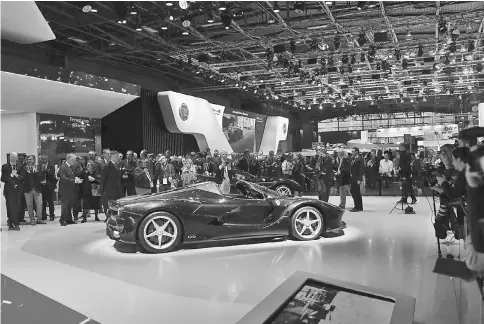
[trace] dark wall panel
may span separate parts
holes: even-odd
[[[129,103],[101,119],[101,137],[102,147],[116,150],[125,154],[127,150],[133,150],[136,152],[140,152],[143,148],[143,137],[141,131],[142,125],[141,102],[142,102],[141,98],[137,98]]]
[[[142,89],[141,92],[142,118],[142,133],[144,149],[155,154],[163,153],[167,150],[170,150],[173,154],[178,155],[184,154],[193,151],[198,151],[198,145],[193,135],[174,133],[170,133],[166,128],[158,102],[156,92],[150,90]]]

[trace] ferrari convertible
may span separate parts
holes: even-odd
[[[106,226],[106,233],[109,238],[126,243],[137,244],[146,252],[157,253],[168,252],[180,248],[182,244],[212,241],[255,238],[281,238],[290,237],[297,240],[316,240],[324,232],[341,230],[344,226],[342,219],[344,210],[328,203],[313,199],[280,196],[276,191],[242,180],[237,182],[238,194],[222,194],[215,183],[211,182],[198,183],[188,187],[175,189],[161,193],[132,196],[109,202],[109,216]]]
[[[259,184],[259,185],[273,190],[277,192],[278,194],[288,196],[296,196],[302,193],[302,188],[299,183],[293,180],[282,177],[273,178],[267,177],[258,177],[237,168],[235,168],[235,178],[231,184],[231,191],[237,191],[236,185],[238,180],[244,180],[255,183]]]

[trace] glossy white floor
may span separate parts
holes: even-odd
[[[23,226],[20,232],[2,231],[2,273],[63,304],[104,324],[147,323],[158,319],[165,323],[183,323],[231,324],[236,322],[257,303],[297,270],[301,270],[413,296],[417,299],[415,322],[429,324],[481,323],[481,304],[476,283],[464,283],[431,273],[438,253],[430,219],[430,208],[425,198],[420,198],[415,215],[405,215],[400,212],[388,214],[397,199],[389,197],[364,197],[365,211],[360,213],[346,213],[344,218],[348,225],[344,236],[309,242],[288,241],[190,249],[159,255],[119,252],[104,234],[104,224],[91,222],[65,227],[59,227],[57,220],[46,225]],[[2,224],[5,225],[5,207],[2,203]],[[458,245],[453,245],[453,252],[458,251]],[[331,202],[337,202],[337,197],[331,197]],[[347,206],[353,206],[350,198]]]

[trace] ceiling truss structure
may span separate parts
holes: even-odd
[[[179,80],[185,92],[222,91],[228,96],[256,99],[285,112],[314,111],[325,119],[332,116],[365,112],[367,107],[378,107],[384,111],[425,105],[429,97],[446,97],[450,101],[480,96],[484,87],[483,61],[484,57],[483,28],[484,2],[412,2],[386,1],[370,2],[342,1],[311,1],[305,2],[283,1],[211,2],[177,1],[167,2],[144,1],[137,2],[36,2],[58,37],[47,46],[94,60],[125,63]],[[83,13],[82,7],[86,4],[97,10]]]

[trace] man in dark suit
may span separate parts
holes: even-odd
[[[364,161],[360,154],[359,149],[355,147],[352,152],[353,159],[351,165],[351,183],[350,192],[353,198],[354,202],[354,208],[350,212],[356,212],[363,211],[363,207],[362,198],[360,187],[362,181],[364,170]]]
[[[55,217],[55,210],[54,203],[53,199],[57,181],[55,171],[55,166],[49,163],[47,155],[41,155],[39,158],[39,168],[42,173],[41,185],[42,201],[42,220],[47,220],[47,204],[49,207],[49,212],[50,220],[53,221]]]
[[[243,156],[239,159],[237,166],[242,171],[250,173],[250,166],[249,159],[250,153],[248,149],[247,148],[244,152]]]
[[[122,172],[122,190],[123,196],[129,196],[136,195],[135,183],[134,174],[134,170],[138,164],[134,160],[133,155],[133,151],[129,150],[126,154],[126,159],[120,163]]]
[[[230,182],[234,175],[234,171],[231,165],[231,159],[226,153],[222,153],[220,158],[221,164],[219,165],[215,165],[214,169],[215,177],[215,183],[217,183],[220,189],[223,194],[230,194]]]
[[[402,198],[398,203],[402,202],[407,203],[408,199],[408,196],[410,196],[412,200],[411,204],[415,204],[417,201],[414,194],[413,187],[411,163],[411,155],[407,151],[405,144],[400,144],[399,148],[400,154],[400,163],[399,161],[400,172],[399,176],[401,177],[402,185]]]
[[[120,157],[117,151],[111,151],[111,160],[103,169],[100,180],[100,184],[102,189],[102,202],[106,217],[105,222],[109,216],[108,213],[108,202],[111,200],[116,200],[122,197],[121,170],[120,163],[119,164]]]
[[[36,164],[36,157],[33,155],[29,155],[27,158],[27,165],[22,169],[21,173],[23,177],[23,183],[22,187],[25,198],[31,225],[40,224],[46,224],[42,219],[42,193],[41,182],[43,178],[43,173],[41,169]],[[34,205],[36,210],[37,221],[35,220],[34,215]]]
[[[333,161],[331,156],[327,152],[325,148],[323,148],[320,153],[321,154],[320,161],[319,170],[320,174],[319,179],[321,189],[318,193],[319,199],[323,201],[328,202],[332,186],[333,186],[334,182]]]
[[[1,181],[4,182],[4,196],[6,201],[8,229],[19,231],[19,219],[21,204],[22,182],[22,166],[18,162],[18,153],[12,152],[9,156],[9,163],[2,165],[1,174]]]
[[[75,193],[76,195],[75,186],[83,181],[75,176],[75,170],[77,163],[77,156],[74,154],[68,154],[65,163],[61,165],[58,172],[60,180],[59,181],[59,192],[61,203],[61,216],[59,221],[61,226],[65,226],[69,224],[75,224],[72,218],[72,210],[75,205],[76,200]]]

